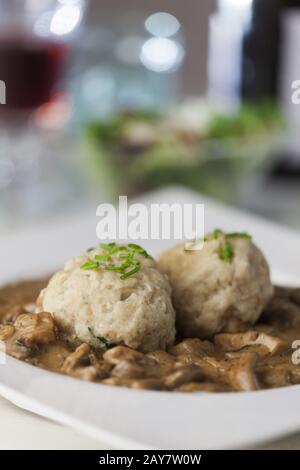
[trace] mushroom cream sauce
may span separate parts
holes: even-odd
[[[195,338],[177,338],[177,342],[167,352],[160,350],[145,354],[121,345],[115,346],[101,343],[101,348],[95,350],[86,343],[70,343],[54,322],[52,315],[46,312],[36,314],[34,302],[42,288],[48,283],[46,279],[18,283],[0,288],[0,340],[5,342],[7,354],[36,366],[75,377],[110,385],[124,386],[136,389],[145,389],[188,392],[207,391],[212,392],[247,391],[286,386],[300,383],[300,366],[292,361],[293,352],[292,343],[296,340],[300,340],[300,289],[284,288],[276,287],[274,296],[256,324],[250,327],[234,324],[229,332],[217,334],[208,341]]]

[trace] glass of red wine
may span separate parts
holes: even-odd
[[[43,210],[43,188],[39,176],[43,153],[43,131],[37,120],[41,115],[40,109],[49,108],[57,99],[61,100],[65,92],[65,85],[70,55],[82,25],[86,4],[86,0],[0,0],[0,95],[0,155],[0,223],[4,211],[25,216],[31,212]]]

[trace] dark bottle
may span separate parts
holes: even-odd
[[[241,95],[243,99],[249,100],[272,99],[280,99],[282,82],[285,76],[286,56],[287,51],[284,48],[286,36],[290,33],[290,28],[291,18],[300,13],[300,0],[253,0],[252,7],[252,17],[249,29],[244,36],[242,51],[242,68]],[[299,50],[300,44],[296,44],[300,39],[300,35],[292,41]],[[294,60],[299,60],[296,55]],[[299,29],[300,27],[300,15],[299,17]]]
[[[253,0],[252,17],[249,29],[246,33],[243,41],[241,95],[243,99],[248,100],[272,99],[278,97],[278,72],[280,56],[279,54],[280,46],[280,18],[282,6],[282,0]]]

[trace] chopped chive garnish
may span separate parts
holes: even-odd
[[[100,246],[103,249],[107,251],[111,251],[116,245],[115,243],[110,243],[106,244],[104,243],[100,243],[99,247]]]
[[[140,270],[140,266],[137,266],[131,270],[127,272],[126,272],[119,277],[123,280],[131,276],[136,273]]]
[[[110,265],[112,266],[106,266],[103,268],[107,271],[114,271],[122,273],[123,271],[123,267],[121,266],[116,266]]]
[[[220,246],[219,250],[219,254],[220,258],[224,260],[226,262],[231,263],[233,259],[234,255],[234,252],[233,247],[231,243],[227,241],[228,242],[226,242]]]
[[[104,345],[105,349],[109,349],[109,348],[113,347],[113,343],[108,340],[104,337],[100,336],[96,336],[96,337],[101,344]]]
[[[149,255],[145,249],[139,245],[131,243],[127,245],[129,246],[128,247],[137,252],[145,256],[145,257],[149,257]]]
[[[109,255],[96,255],[95,258],[96,260],[107,261],[111,261],[111,256]]]
[[[132,259],[132,264],[139,267],[141,266],[141,262],[140,261],[136,259]]]
[[[245,232],[231,232],[226,234],[226,237],[231,238],[238,238],[251,239],[252,237],[249,233]]]
[[[126,259],[130,258],[135,254],[133,253],[119,253],[119,258]]]
[[[206,242],[212,239],[217,240],[221,237],[225,241],[221,245],[219,249],[219,254],[220,258],[226,262],[231,263],[233,259],[234,255],[234,248],[228,239],[233,238],[240,238],[247,239],[251,240],[252,238],[250,234],[244,231],[240,232],[229,232],[227,233],[222,231],[221,229],[217,228],[212,233],[210,237],[204,237],[202,241]]]
[[[104,337],[100,336],[96,336],[93,331],[91,327],[88,327],[88,330],[92,337],[96,339],[100,342],[102,348],[106,350],[114,346],[112,342],[111,342],[107,339]]]
[[[220,229],[215,229],[213,232],[213,237],[214,239],[218,239],[223,233],[224,232]]]
[[[99,262],[95,261],[91,259],[88,259],[88,261],[82,265],[81,264],[81,269],[86,270],[97,270],[99,267]]]
[[[114,243],[101,243],[100,247],[103,251],[95,255],[94,259],[88,259],[88,261],[81,266],[81,269],[90,270],[97,270],[101,268],[107,271],[111,271],[120,273],[120,278],[125,279],[137,273],[141,267],[141,261],[135,257],[137,255],[141,255],[147,258],[150,256],[145,249],[136,244],[131,243],[127,245],[123,245],[119,246]],[[115,254],[122,261],[121,264],[115,263],[112,257]]]

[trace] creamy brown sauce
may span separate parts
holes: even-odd
[[[47,281],[43,280],[24,282],[0,288],[0,340],[5,341],[8,354],[39,367],[80,378],[105,384],[124,386],[137,389],[148,389],[189,392],[202,391],[216,392],[233,391],[246,391],[286,386],[300,383],[300,366],[292,363],[292,355],[296,351],[292,349],[292,342],[300,339],[300,289],[277,288],[274,297],[256,325],[249,327],[239,324],[232,325],[230,332],[218,334],[209,341],[202,341],[197,338],[180,339],[169,351],[157,351],[145,354],[120,345],[107,350],[95,350],[85,343],[70,344],[64,337],[64,332],[58,330],[50,313],[34,314],[34,301]]]

